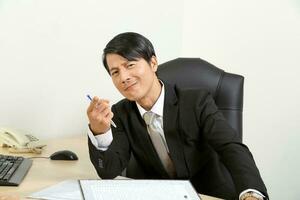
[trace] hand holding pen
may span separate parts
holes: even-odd
[[[97,97],[91,98],[88,94],[87,96],[91,101],[91,102],[87,110],[87,114],[89,119],[91,129],[94,134],[102,134],[106,132],[110,129],[110,125],[114,126],[116,128],[116,124],[112,121],[113,115],[113,114],[110,108],[109,101],[104,99],[101,99]]]

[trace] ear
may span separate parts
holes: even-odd
[[[158,64],[156,56],[152,56],[150,61],[150,65],[153,72],[156,72],[158,68]]]

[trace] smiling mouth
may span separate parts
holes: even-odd
[[[134,82],[134,83],[126,87],[125,90],[126,91],[132,87],[132,86],[136,85],[136,82]]]

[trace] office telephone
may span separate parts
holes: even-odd
[[[8,128],[0,128],[0,143],[2,143],[2,147],[8,147],[10,152],[23,153],[29,152],[36,153],[41,153],[43,147],[46,146],[44,143],[40,142],[37,138],[30,134],[24,133],[20,131],[14,129]]]

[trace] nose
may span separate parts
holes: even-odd
[[[126,70],[122,70],[120,73],[120,78],[122,79],[120,79],[123,84],[124,84],[129,81],[130,81],[131,78],[129,73],[128,70],[124,69]]]

